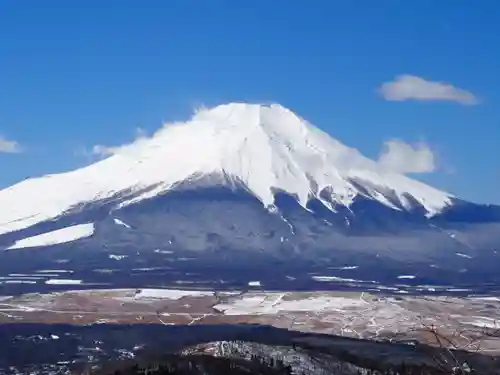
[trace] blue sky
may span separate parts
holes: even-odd
[[[5,187],[26,177],[63,171],[82,166],[89,162],[88,151],[95,145],[119,145],[133,140],[139,127],[149,134],[160,127],[163,121],[184,119],[199,105],[214,105],[232,101],[277,102],[293,110],[341,141],[375,159],[385,150],[381,161],[428,183],[474,201],[500,203],[500,43],[500,2],[484,0],[421,0],[417,1],[381,0],[266,1],[176,0],[121,1],[83,0],[0,0],[0,151],[0,187]]]

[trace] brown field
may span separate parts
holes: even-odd
[[[199,292],[161,290],[150,295],[137,294],[135,290],[115,290],[95,291],[66,292],[47,294],[32,294],[15,297],[0,297],[0,324],[19,323],[65,323],[81,325],[102,323],[115,324],[154,324],[177,325],[208,324],[263,324],[300,331],[334,334],[343,336],[379,340],[414,340],[438,345],[436,331],[450,339],[458,346],[468,350],[475,350],[480,340],[482,353],[500,354],[500,298],[418,297],[406,296],[395,298],[390,296],[372,295],[367,293],[319,292],[296,293],[290,292],[249,292],[238,294]]]

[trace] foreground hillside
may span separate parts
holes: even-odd
[[[435,371],[441,369],[446,371],[437,373],[450,374],[454,367],[475,369],[480,374],[496,374],[500,368],[499,358],[480,352],[473,352],[421,345],[413,345],[346,338],[332,335],[305,333],[254,325],[205,325],[183,326],[148,325],[115,325],[99,324],[87,326],[14,324],[7,327],[0,325],[0,374],[18,374],[22,373],[45,374],[79,373],[102,369],[111,373],[137,363],[150,368],[165,360],[172,365],[192,363],[193,367],[205,362],[205,358],[192,357],[201,355],[227,359],[236,364],[258,358],[259,363],[284,365],[291,368],[296,373],[309,375],[346,374],[368,373],[374,370],[384,373],[393,370],[401,370],[401,366],[414,369],[430,368]],[[239,368],[257,368],[251,365],[243,365]],[[208,365],[219,362],[207,360]]]

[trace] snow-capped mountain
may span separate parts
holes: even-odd
[[[361,155],[357,150],[347,147],[305,121],[289,110],[277,105],[228,104],[208,110],[201,110],[187,123],[168,125],[151,138],[140,140],[108,158],[87,167],[72,172],[29,179],[0,192],[0,206],[5,208],[1,212],[0,233],[15,231],[56,217],[78,205],[122,197],[118,208],[174,190],[177,184],[207,176],[219,175],[230,181],[236,181],[242,184],[266,206],[274,204],[276,190],[296,196],[299,203],[305,208],[309,200],[317,198],[334,212],[336,204],[349,207],[359,195],[396,210],[410,210],[417,203],[423,207],[428,215],[435,215],[451,204],[452,196],[404,176],[383,170],[377,163]]]
[[[336,140],[287,109],[277,105],[260,105],[237,103],[199,110],[188,122],[168,124],[151,137],[139,139],[132,144],[116,148],[114,155],[83,168],[69,172],[27,179],[0,192],[0,246],[9,251],[0,256],[22,249],[45,247],[44,255],[56,250],[60,258],[79,251],[123,259],[130,253],[183,254],[183,258],[231,259],[235,257],[239,260],[271,257],[316,260],[326,258],[335,263],[348,263],[362,259],[368,263],[387,258],[408,263],[442,259],[469,260],[500,247],[500,211],[498,207],[471,204],[403,175],[392,172]]]

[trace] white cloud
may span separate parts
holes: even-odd
[[[91,150],[91,154],[96,155],[103,157],[113,155],[119,152],[122,148],[122,146],[110,146],[98,145],[94,145]]]
[[[8,139],[1,136],[0,137],[0,153],[18,153],[22,152],[22,149],[20,145],[17,141],[11,140]]]
[[[399,75],[392,81],[383,83],[379,89],[379,91],[386,100],[393,101],[418,100],[421,101],[452,101],[460,103],[464,105],[474,105],[479,104],[479,100],[475,95],[470,92],[447,83],[435,81],[429,81],[417,76],[409,75]]]
[[[134,142],[128,144],[116,146],[94,145],[90,151],[85,153],[88,154],[95,155],[101,157],[105,157],[113,155],[122,152],[127,149],[130,145],[134,144],[138,141],[143,140],[147,138],[147,134],[145,130],[141,128],[137,128]]]
[[[425,143],[421,142],[414,144],[409,144],[403,141],[397,139],[386,141],[378,161],[379,165],[388,170],[399,173],[430,173],[436,171],[437,167],[434,153],[430,147]]]

